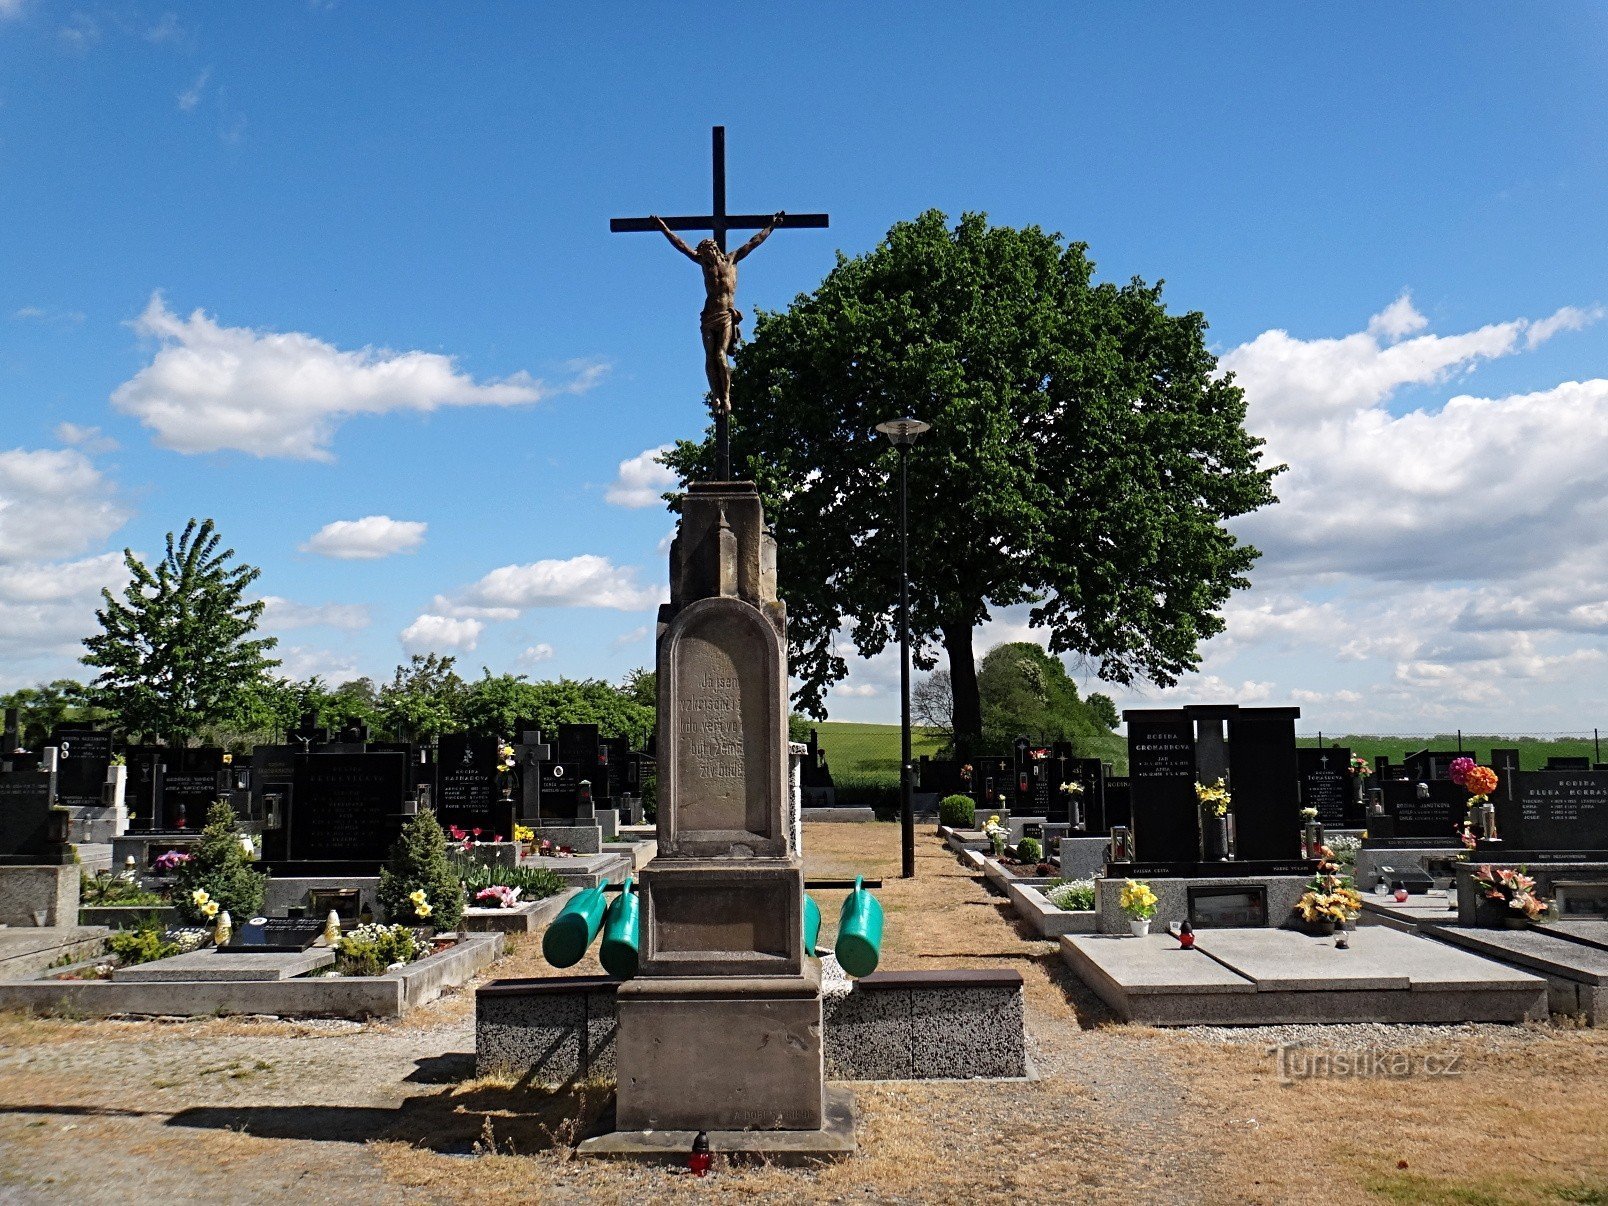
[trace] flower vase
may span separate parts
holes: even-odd
[[[1203,856],[1205,861],[1227,861],[1229,856],[1228,817],[1208,813],[1203,818],[1202,834],[1203,838]]]
[[[1477,900],[1474,913],[1474,925],[1480,928],[1505,928],[1507,919],[1510,912],[1503,901],[1495,901],[1482,897]]]
[[[1151,924],[1149,919],[1130,918],[1129,923],[1132,936],[1137,937],[1143,937],[1148,936]]]
[[[1328,937],[1334,935],[1336,928],[1336,922],[1332,919],[1318,919],[1303,922],[1303,926],[1307,934],[1317,937]]]

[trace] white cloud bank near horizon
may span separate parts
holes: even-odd
[[[1512,731],[1585,731],[1608,726],[1608,708],[1598,687],[1608,658],[1608,379],[1569,380],[1506,394],[1480,394],[1465,381],[1484,362],[1523,354],[1603,319],[1603,307],[1564,307],[1540,319],[1517,318],[1442,336],[1404,293],[1350,335],[1306,339],[1273,329],[1222,354],[1220,363],[1247,392],[1247,429],[1266,440],[1264,463],[1290,466],[1274,480],[1280,503],[1232,523],[1236,535],[1263,551],[1246,590],[1225,606],[1226,632],[1204,645],[1202,666],[1171,689],[1102,683],[1089,668],[1073,667],[1084,690],[1108,693],[1123,707],[1219,702],[1302,705],[1304,729],[1406,732],[1505,725]],[[977,655],[1003,640],[1045,640],[1026,626],[1026,608],[1009,608],[977,631]],[[892,720],[897,692],[878,700],[839,688],[842,718]],[[1395,402],[1403,390],[1440,388],[1446,398],[1407,409]],[[851,683],[885,678],[886,671],[851,658]]]

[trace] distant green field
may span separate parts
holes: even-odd
[[[900,726],[896,725],[828,721],[816,724],[820,745],[837,783],[863,783],[896,788],[899,778]],[[912,759],[918,759],[923,755],[936,756],[941,741],[922,727],[912,729]]]
[[[1323,744],[1347,747],[1371,761],[1379,755],[1385,755],[1398,764],[1406,754],[1426,749],[1441,750],[1463,749],[1483,760],[1489,758],[1492,747],[1515,748],[1520,751],[1520,768],[1525,770],[1542,769],[1549,757],[1585,757],[1600,760],[1593,738],[1544,738],[1462,734],[1460,747],[1456,733],[1417,737],[1354,735],[1333,735],[1324,733]],[[1298,737],[1298,746],[1312,747],[1317,745],[1317,737]]]

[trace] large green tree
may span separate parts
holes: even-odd
[[[277,662],[266,655],[277,643],[274,638],[254,636],[265,603],[247,598],[246,591],[261,573],[256,567],[236,562],[234,549],[218,549],[221,542],[212,520],[190,520],[179,537],[167,534],[165,556],[152,568],[126,548],[123,559],[131,577],[120,599],[103,589],[103,606],[96,612],[101,631],[85,638],[83,663],[100,671],[90,686],[96,704],[113,712],[125,734],[182,743],[205,728],[233,722],[252,704],[247,693]]]
[[[417,741],[464,728],[463,711],[468,691],[467,686],[455,670],[455,658],[432,653],[425,655],[413,654],[408,664],[397,667],[392,681],[379,689],[374,710],[382,723],[403,740]]]
[[[1093,702],[1100,699],[1109,708],[1110,700],[1098,694],[1084,701],[1061,661],[1034,642],[1010,642],[993,647],[980,662],[978,676],[986,748],[998,752],[1006,751],[1019,735],[1034,741],[1068,741],[1077,756],[1123,762],[1126,753],[1124,740],[1104,723],[1105,708]]]
[[[1109,681],[1170,683],[1198,663],[1198,644],[1222,628],[1219,609],[1258,555],[1227,532],[1223,521],[1275,501],[1257,439],[1244,431],[1245,399],[1207,350],[1203,315],[1167,312],[1158,285],[1095,283],[1085,246],[1035,228],[992,227],[975,213],[951,228],[945,215],[933,210],[894,228],[872,252],[839,262],[820,287],[781,313],[760,313],[753,339],[737,354],[732,426],[734,472],[757,480],[784,553],[782,589],[788,603],[791,663],[800,706],[821,716],[826,690],[847,671],[835,641],[846,630],[863,657],[897,640],[898,508],[895,453],[873,429],[882,420],[909,413],[934,424],[910,457],[912,622],[917,664],[929,668],[947,654],[957,744],[972,749],[983,731],[972,632],[999,607],[1031,603],[1031,623],[1047,630],[1052,651],[1082,654]],[[714,476],[711,438],[678,444],[665,460],[685,480]]]
[[[58,679],[31,687],[22,687],[0,696],[0,708],[16,708],[19,714],[20,738],[26,746],[36,746],[44,742],[57,725],[71,721],[91,721],[105,718],[103,712],[93,706],[91,692],[82,684],[72,679]]]

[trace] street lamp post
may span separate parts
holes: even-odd
[[[910,697],[908,538],[908,458],[911,447],[920,436],[930,429],[930,424],[907,416],[877,424],[876,430],[888,437],[898,451],[900,485],[900,608],[901,714],[901,761],[900,766],[902,877],[914,878],[915,869]]]

